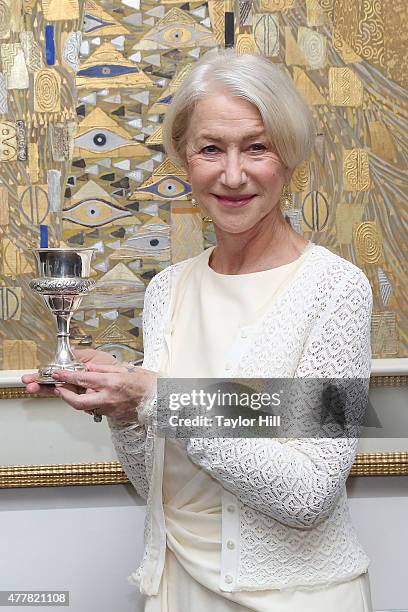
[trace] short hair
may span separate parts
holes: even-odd
[[[189,119],[198,101],[215,93],[216,89],[229,91],[232,95],[248,101],[257,107],[262,118],[268,140],[274,147],[285,166],[293,169],[301,162],[310,156],[316,135],[314,122],[310,109],[284,70],[260,55],[239,54],[233,49],[211,49],[193,67],[179,86],[167,111],[163,124],[163,142],[167,155],[178,165],[186,167],[186,137]]]

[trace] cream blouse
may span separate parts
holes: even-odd
[[[371,612],[368,575],[364,574],[348,582],[314,590],[281,591],[277,590],[227,592],[219,590],[222,512],[221,501],[222,486],[202,469],[192,462],[176,440],[167,438],[165,444],[165,454],[163,478],[163,501],[167,540],[166,560],[159,593],[148,598],[144,612],[188,612],[193,605],[199,610],[210,604],[214,612],[238,612],[248,610],[259,612],[293,612],[297,610],[319,612],[343,612],[346,608],[358,612]],[[183,293],[178,295],[175,309],[169,361],[165,369],[167,376],[185,378],[215,377],[225,363],[225,347],[230,346],[239,329],[256,320],[298,272],[313,246],[310,242],[299,258],[293,262],[273,269],[243,275],[223,275],[212,270],[208,263],[213,248],[207,249],[194,268]],[[238,543],[230,539],[226,546],[235,547]]]

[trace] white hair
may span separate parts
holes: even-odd
[[[277,152],[283,163],[289,168],[293,169],[302,161],[310,156],[316,135],[313,117],[306,103],[284,70],[260,55],[239,54],[233,49],[212,49],[197,62],[179,86],[167,111],[163,125],[163,142],[167,154],[177,165],[186,166],[186,137],[189,119],[198,101],[213,94],[218,90],[230,92],[232,96],[239,97],[252,103],[260,112],[268,139]]]

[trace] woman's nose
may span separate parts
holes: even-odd
[[[242,166],[242,161],[241,156],[239,152],[232,151],[226,153],[225,157],[224,166],[221,176],[221,180],[223,184],[230,188],[236,188],[240,186],[247,181],[246,175],[244,170]]]

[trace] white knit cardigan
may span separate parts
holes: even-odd
[[[348,581],[366,571],[370,561],[359,543],[349,513],[345,483],[356,454],[357,438],[304,438],[282,439],[254,438],[192,438],[186,441],[186,450],[191,460],[206,471],[222,485],[222,544],[219,588],[224,591],[309,588]],[[292,281],[254,325],[241,328],[225,357],[226,368],[218,373],[220,378],[279,377],[354,377],[369,380],[371,358],[370,337],[372,294],[369,282],[360,269],[321,246],[313,245],[311,251]],[[157,594],[164,565],[166,538],[162,498],[164,439],[155,435],[151,401],[139,414],[140,423],[119,424],[108,418],[115,449],[126,473],[140,495],[147,500],[145,524],[145,548],[142,563],[129,579],[146,595]],[[196,257],[167,267],[153,278],[146,291],[143,315],[144,357],[143,367],[160,373],[162,360],[169,348],[172,313],[176,291],[186,281]]]

